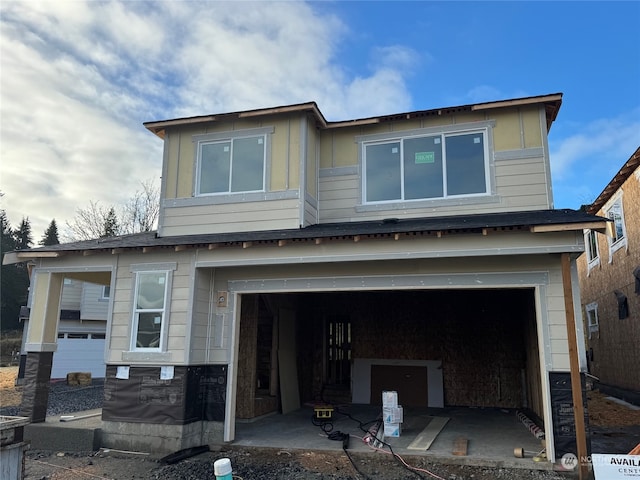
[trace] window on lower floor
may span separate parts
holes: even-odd
[[[599,328],[598,315],[598,305],[595,301],[594,303],[587,304],[585,308],[587,317],[589,333],[589,337],[591,337],[591,333],[597,332]]]
[[[490,194],[488,152],[485,130],[422,135],[363,143],[363,203],[436,199],[452,197],[485,195]]]
[[[169,271],[141,271],[136,272],[133,317],[132,351],[142,349],[160,351],[163,344],[166,327],[166,302]]]

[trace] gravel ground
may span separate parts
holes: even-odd
[[[47,410],[47,416],[62,415],[82,411],[102,408],[104,396],[104,379],[93,379],[91,386],[75,386],[67,385],[65,381],[55,381],[50,384],[49,396]],[[13,416],[19,415],[20,407],[17,406],[0,407],[0,415]]]
[[[214,479],[214,462],[221,458],[230,458],[233,470],[233,480],[410,480],[421,479],[456,480],[572,480],[574,476],[550,471],[532,471],[528,470],[431,464],[423,457],[404,458],[405,462],[412,467],[411,471],[389,455],[319,451],[237,447],[226,447],[219,451],[203,453],[167,466],[157,459],[114,452],[61,453],[37,451],[27,451],[25,480],[91,479],[110,480],[199,480]]]

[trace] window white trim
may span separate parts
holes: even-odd
[[[101,295],[100,300],[109,300],[110,296],[110,286],[108,285],[103,285],[101,291]]]
[[[587,319],[587,324],[589,334],[589,338],[591,338],[592,333],[599,331],[598,306],[598,302],[592,302],[594,303],[586,304],[585,308]]]
[[[132,325],[130,337],[130,351],[145,352],[165,352],[167,345],[168,317],[170,298],[172,274],[173,269],[167,268],[168,264],[161,264],[154,268],[143,269],[137,268],[132,268],[134,285],[132,304]],[[163,291],[159,298],[147,304],[138,301],[144,298],[141,292],[141,279],[156,276],[158,284],[163,286]],[[159,322],[159,328],[153,328],[148,333],[148,338],[141,339],[139,331],[141,316],[144,316],[147,322],[151,322],[151,327]]]
[[[483,198],[490,198],[494,195],[493,164],[492,156],[493,148],[492,129],[494,122],[488,121],[411,130],[355,137],[359,147],[361,179],[360,186],[361,207],[408,208],[412,203],[421,204],[428,202],[473,202]],[[484,182],[482,187],[475,186],[468,192],[451,192],[449,185],[460,187],[451,183],[458,177],[447,175],[448,164],[454,159],[447,159],[447,142],[451,139],[467,135],[480,135],[482,143]],[[440,164],[440,180],[433,183],[433,192],[421,188],[413,194],[408,194],[406,187],[412,176],[405,171],[409,156],[405,158],[405,145],[407,141],[420,139],[433,140],[436,151],[415,152],[415,164],[432,163]],[[394,189],[393,193],[387,192],[370,195],[371,189],[367,182],[374,181],[375,176],[367,177],[375,172],[369,164],[368,154],[373,155],[373,148],[387,146],[393,150],[388,154],[394,156],[393,161],[383,163],[391,168],[396,176],[390,184]],[[474,143],[479,139],[474,138]]]
[[[607,236],[609,247],[609,263],[612,263],[613,259],[613,253],[622,248],[627,246],[627,238],[622,197],[622,192],[621,192],[606,204],[604,209],[606,217],[612,220],[612,227],[610,231],[611,234]]]
[[[195,145],[194,152],[195,156],[194,181],[194,197],[240,195],[248,193],[259,193],[267,191],[267,181],[269,174],[271,143],[271,136],[274,131],[274,127],[259,128],[195,135],[191,138]],[[241,160],[234,156],[236,141],[241,140],[255,138],[262,147],[262,179],[259,187],[250,189],[234,189],[233,185],[234,177],[234,168],[236,168],[235,173],[247,171],[243,168],[237,168],[233,165]],[[214,191],[202,191],[202,170],[203,166],[202,157],[203,146],[220,145],[228,149],[229,157],[229,170],[226,174],[227,188]]]
[[[588,272],[592,269],[600,264],[600,260],[598,240],[597,232],[593,230],[584,230],[584,234],[585,252],[587,260]]]

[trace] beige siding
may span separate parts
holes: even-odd
[[[299,199],[294,199],[254,202],[249,202],[215,205],[192,206],[164,208],[164,222],[162,230],[162,236],[251,231],[268,230],[287,228],[298,228],[300,223],[299,218]]]
[[[539,111],[534,108],[530,107],[521,109],[522,115],[522,127],[524,134],[524,148],[534,148],[544,145],[542,134],[544,128],[541,124]],[[544,130],[545,134],[546,136],[546,130]]]
[[[540,362],[549,364],[549,370],[558,371],[569,371],[569,357],[561,271],[559,255],[550,255],[543,257],[537,256],[431,259],[421,259],[410,261],[362,262],[356,263],[312,264],[301,267],[300,264],[217,269],[215,275],[215,291],[229,290],[231,282],[235,280],[268,279],[300,279],[352,277],[371,278],[378,276],[390,275],[403,278],[403,282],[410,282],[408,275],[443,275],[447,278],[438,287],[456,288],[456,280],[451,275],[494,273],[504,276],[504,281],[492,288],[506,288],[521,285],[510,274],[521,272],[531,272],[546,274],[547,282],[539,286],[543,288],[541,299],[542,310],[538,312],[538,324],[544,330],[539,333],[541,353],[548,360]],[[231,307],[218,312],[225,316],[225,323],[230,322]],[[205,262],[208,255],[204,254],[200,258]]]
[[[60,304],[60,309],[69,310],[80,310],[83,282],[76,280],[71,280],[71,283],[64,284]]]
[[[296,192],[304,202],[307,194],[319,200],[317,209],[321,214],[313,214],[314,206],[304,203],[304,225],[320,222],[374,220],[391,217],[414,218],[424,216],[484,213],[551,208],[548,156],[544,139],[546,132],[541,107],[535,105],[471,112],[456,112],[407,120],[402,118],[384,122],[318,130],[306,117],[298,113],[183,127],[171,128],[166,138],[165,199],[193,199],[195,155],[193,135],[256,128],[273,128],[269,158],[267,192]],[[359,178],[349,174],[347,179],[317,177],[318,171],[346,167],[359,168],[359,144],[354,140],[359,136],[493,120],[491,151],[496,157],[492,173],[493,197],[446,200],[442,202],[435,201],[419,205],[415,203],[397,204],[385,210],[378,208],[359,208]],[[242,198],[235,205],[201,205],[207,201],[201,197],[191,204],[182,202],[179,208],[166,201],[161,211],[160,234],[164,236],[187,234],[227,232],[283,228],[297,228],[302,223],[300,202],[282,202],[277,204],[270,201],[249,203],[255,218],[243,216],[247,211]],[[303,164],[305,177],[301,186],[301,169]],[[338,193],[337,190],[350,188],[351,192]],[[530,158],[533,151],[539,152],[537,156]],[[301,149],[303,138],[307,148]],[[237,214],[241,215],[235,220],[229,219]]]
[[[215,316],[212,311],[211,298],[212,300],[211,287],[212,270],[196,269],[195,273],[194,302],[192,318],[191,339],[191,348],[189,354],[189,361],[193,364],[204,364],[207,360],[208,343],[210,338],[215,332],[214,328]]]
[[[460,214],[477,214],[501,212],[545,209],[550,208],[549,187],[547,182],[546,163],[542,156],[532,158],[517,158],[495,161],[495,201],[483,202],[481,197],[460,199],[458,204],[443,201],[439,203],[435,201],[420,208],[413,208],[412,202],[405,202],[402,207],[373,211],[359,211],[360,201],[360,188],[358,175],[345,175],[327,176],[330,172],[320,177],[320,223],[346,222],[361,220],[378,220],[391,217],[412,218],[455,215]],[[518,150],[508,152],[508,154],[517,155]]]
[[[107,320],[108,309],[109,305],[109,300],[102,297],[104,287],[101,285],[85,282],[83,285],[81,306],[80,308],[82,320]]]
[[[130,351],[133,298],[133,280],[132,265],[143,264],[162,264],[168,261],[167,256],[151,254],[141,255],[121,255],[116,274],[116,290],[114,294],[114,304],[110,340],[107,356],[107,363],[114,364],[128,364],[132,362],[123,360],[123,355]],[[191,255],[186,253],[174,253],[169,261],[177,263],[177,268],[172,273],[170,301],[170,309],[166,317],[168,332],[169,359],[160,363],[179,365],[185,364],[188,360],[189,339],[191,324],[190,314],[191,310],[189,301],[191,285]],[[136,364],[159,364],[158,360],[151,355],[146,360],[144,355],[140,355],[140,359],[136,360]]]
[[[314,198],[317,197],[317,191],[318,169],[317,156],[319,140],[319,133],[312,124],[308,123],[307,126],[307,140],[306,163],[306,168],[305,172],[306,180],[306,193]]]

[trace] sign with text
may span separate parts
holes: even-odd
[[[593,454],[591,457],[595,478],[597,480],[614,480],[621,479],[628,480],[633,479],[640,480],[640,455],[620,455],[598,454]]]

